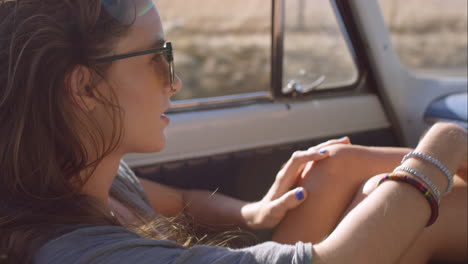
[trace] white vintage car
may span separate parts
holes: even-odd
[[[414,146],[429,124],[439,120],[452,121],[467,127],[466,18],[466,0],[429,1],[363,0],[248,0],[224,1],[202,0],[159,0],[159,6],[166,28],[167,38],[174,43],[176,69],[185,82],[183,91],[175,101],[170,112],[171,124],[167,130],[168,140],[166,149],[162,153],[128,155],[125,159],[141,177],[182,188],[193,188],[214,190],[246,200],[259,199],[271,184],[278,169],[294,150],[305,148],[331,138],[349,136],[354,144],[382,146]],[[425,24],[422,13],[441,15]],[[447,34],[452,31],[462,39],[452,40]],[[460,11],[463,21],[451,24]],[[452,65],[444,66],[440,61],[458,63],[458,69]],[[177,9],[177,4],[183,3],[194,8]],[[411,37],[418,37],[409,48],[405,46]],[[447,25],[442,23],[445,10],[449,21]]]

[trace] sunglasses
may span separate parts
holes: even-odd
[[[175,74],[174,67],[174,59],[173,54],[172,43],[170,42],[165,42],[162,48],[149,49],[149,50],[142,51],[131,53],[111,56],[100,58],[95,60],[97,64],[98,63],[106,63],[128,58],[145,55],[162,53],[166,55],[166,59],[168,63],[169,67],[170,77],[170,82],[171,90],[173,91],[175,90],[174,85]]]

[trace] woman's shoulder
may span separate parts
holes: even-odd
[[[86,227],[77,229],[50,241],[41,248],[35,258],[35,264],[90,263],[137,263],[141,264],[176,263],[184,264],[195,263],[219,263],[248,264],[272,263],[311,264],[311,245],[298,242],[296,245],[282,245],[272,242],[268,242],[248,248],[234,250],[228,248],[212,246],[195,246],[191,248],[186,248],[172,241],[164,240],[145,239],[123,227],[113,226],[103,226],[99,227]]]
[[[95,226],[93,227],[82,227],[47,242],[39,251],[35,259],[35,263],[39,264],[70,263],[97,263],[101,257],[105,257],[108,262],[119,263],[126,263],[125,258],[121,259],[116,258],[119,254],[112,253],[125,252],[137,248],[146,248],[150,247],[154,250],[166,248],[183,249],[183,247],[176,243],[168,240],[160,240],[144,239],[137,234],[123,227],[117,226]],[[161,251],[158,254],[165,253]]]

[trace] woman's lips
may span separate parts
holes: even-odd
[[[169,116],[168,118],[165,114],[162,114],[161,117],[162,120],[168,125],[170,122]]]

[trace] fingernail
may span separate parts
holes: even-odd
[[[320,149],[319,154],[324,155],[329,151],[327,150],[321,150]]]
[[[296,198],[299,200],[303,200],[304,198],[304,193],[302,188],[300,188],[296,193]]]
[[[349,137],[345,136],[339,139],[340,141],[345,140]]]

